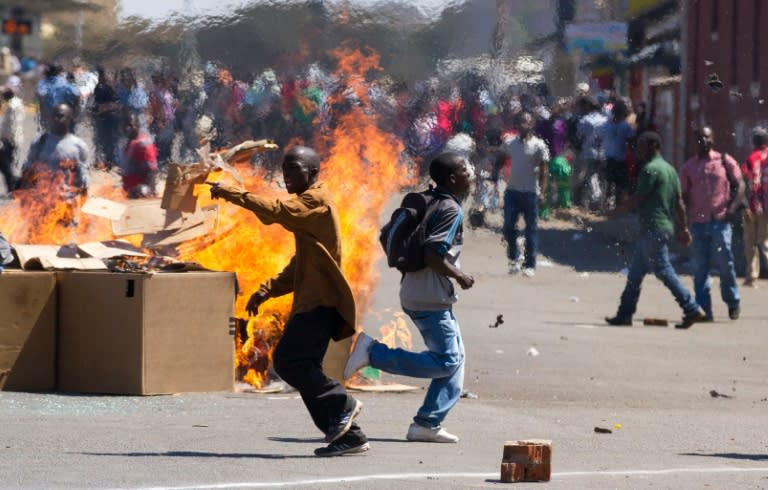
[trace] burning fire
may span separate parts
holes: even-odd
[[[360,315],[369,309],[373,291],[378,279],[374,264],[381,254],[378,242],[379,216],[388,199],[411,181],[408,172],[399,163],[403,145],[397,138],[377,127],[378,117],[371,109],[366,78],[371,72],[380,70],[378,53],[343,46],[330,53],[339,62],[335,75],[355,93],[358,103],[337,117],[334,129],[311,142],[324,157],[320,178],[329,187],[336,199],[342,236],[342,269],[352,288]],[[257,317],[248,318],[245,307],[250,296],[263,282],[279,273],[294,253],[293,236],[280,226],[266,226],[260,223],[254,214],[232,205],[224,205],[220,207],[216,234],[185,242],[177,247],[180,260],[197,262],[210,269],[236,271],[241,292],[236,301],[236,315],[246,324],[248,339],[236,339],[236,360],[238,375],[247,383],[260,388],[268,379],[272,352],[278,341],[291,306],[291,294],[264,303]],[[62,177],[41,175],[34,188],[17,192],[0,217],[0,227],[12,243],[43,244],[63,244],[114,239],[109,221],[79,213],[83,198],[78,195],[63,196],[50,190],[62,188]],[[241,163],[237,168],[250,192],[266,196],[285,197],[285,191],[267,177],[265,169]],[[396,314],[394,320],[383,328],[384,342],[393,344],[397,341],[410,347],[410,332],[402,315]],[[93,182],[89,195],[124,201],[127,197],[120,187],[106,178],[106,182]],[[207,186],[196,186],[200,206],[211,204]],[[142,236],[125,237],[135,245],[140,245]],[[224,173],[211,174],[210,180],[224,179]]]
[[[409,182],[407,174],[398,163],[403,147],[399,140],[377,127],[377,116],[371,112],[367,91],[366,74],[378,68],[379,56],[373,52],[365,53],[346,45],[331,53],[338,61],[336,75],[354,91],[360,103],[338,118],[334,130],[312,143],[326,157],[321,168],[320,180],[325,182],[334,195],[339,213],[342,243],[342,268],[355,296],[359,315],[369,309],[374,287],[378,279],[374,264],[381,254],[378,242],[379,215],[387,200]],[[245,306],[250,296],[262,282],[280,272],[294,254],[293,237],[280,226],[263,226],[252,213],[233,206],[224,206],[220,211],[220,230],[212,244],[207,237],[181,247],[182,259],[196,261],[209,268],[237,271],[241,289],[245,293],[238,298],[236,310],[240,318],[247,318]],[[237,346],[237,362],[244,381],[256,387],[262,386],[267,380],[270,358],[290,309],[291,295],[267,301],[256,316],[248,321],[249,340]],[[252,192],[270,196],[285,196],[284,192],[266,180],[263,171],[240,166],[238,170],[245,176],[247,188]],[[207,198],[207,190],[200,189],[202,205]]]
[[[110,222],[79,212],[86,198],[81,195],[66,182],[66,174],[38,169],[28,188],[17,190],[14,194],[14,200],[6,204],[0,217],[0,228],[11,243],[22,244],[57,244],[61,245],[92,241],[100,241],[114,239]],[[105,179],[97,178],[90,187],[90,193],[114,200],[124,200],[128,197],[121,189]],[[141,236],[136,237],[122,237],[137,245],[141,242]]]
[[[405,314],[401,312],[395,312],[392,320],[381,328],[382,335],[379,341],[393,348],[401,346],[406,347],[410,347],[412,344],[412,338],[411,331],[405,318]]]

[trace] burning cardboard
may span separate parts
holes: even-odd
[[[210,144],[203,145],[198,151],[200,162],[192,165],[169,164],[161,208],[191,213],[197,211],[197,197],[194,192],[195,185],[202,184],[206,181],[210,172],[215,171],[225,171],[241,185],[245,185],[245,181],[237,169],[233,165],[251,162],[250,161],[254,154],[278,149],[278,145],[271,140],[264,139],[255,141],[251,140],[245,141],[223,152],[211,153]]]
[[[90,197],[84,204],[81,209],[82,212],[88,214],[108,219],[114,221],[118,220],[122,217],[126,210],[126,204],[103,198],[97,197]]]
[[[84,244],[63,246],[55,245],[14,245],[13,248],[18,258],[18,265],[25,270],[108,270],[104,259],[122,256],[149,257],[144,253],[124,240],[110,240],[101,242],[92,242]]]
[[[25,266],[25,270],[41,270],[54,271],[77,270],[107,270],[107,266],[101,259],[93,258],[68,258],[51,256],[53,257],[37,257],[27,262]]]
[[[175,245],[206,235],[215,227],[218,217],[218,206],[213,205],[200,208],[194,216],[194,220],[189,219],[190,224],[178,229],[170,230],[164,230],[156,233],[148,234],[144,234],[142,245],[147,248],[157,248]],[[202,220],[198,222],[196,221],[202,215]]]
[[[133,246],[131,243],[124,240],[108,240],[110,241],[92,242],[78,245],[78,249],[90,257],[101,259],[105,259],[120,256],[124,256],[147,257],[147,254],[143,252],[138,248]]]
[[[14,244],[12,247],[18,259],[19,263],[23,268],[24,264],[33,259],[39,257],[62,257],[73,258],[77,257],[77,252],[76,248],[72,246],[50,245],[33,244],[29,245],[23,244]]]
[[[96,258],[82,257],[76,246],[14,244],[13,249],[17,257],[19,267],[25,270],[107,270],[106,266],[101,260]]]
[[[211,170],[211,166],[200,164],[187,165],[173,164],[169,164],[167,177],[164,191],[160,207],[163,209],[191,213],[195,212],[197,208],[197,198],[194,193],[194,186],[205,182]]]
[[[222,154],[220,154],[224,161],[230,164],[236,164],[249,163],[255,154],[267,151],[273,151],[279,148],[277,144],[271,140],[264,139],[255,141],[251,140],[245,141],[229,149]]]
[[[150,234],[168,230],[172,230],[186,228],[205,221],[205,215],[202,210],[196,210],[190,214],[170,209],[162,209],[160,199],[143,199],[132,201],[126,204],[126,210],[119,220],[113,221],[113,232],[115,236],[123,236],[139,234]]]

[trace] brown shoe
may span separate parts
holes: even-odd
[[[744,281],[743,286],[743,287],[748,288],[758,288],[758,284],[756,280],[752,279],[748,279]]]

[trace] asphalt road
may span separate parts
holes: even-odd
[[[185,489],[222,488],[478,488],[506,486],[498,481],[503,442],[514,439],[541,438],[553,440],[553,477],[548,484],[516,484],[516,488],[768,488],[768,393],[764,330],[768,324],[768,282],[761,280],[762,289],[743,290],[743,318],[730,322],[724,303],[715,299],[715,324],[697,325],[688,331],[642,326],[642,317],[678,319],[681,314],[671,296],[655,278],[647,278],[634,328],[603,326],[602,317],[614,313],[623,284],[624,249],[611,244],[604,235],[560,223],[543,231],[542,247],[550,263],[540,266],[534,279],[508,275],[498,234],[487,230],[468,231],[462,266],[476,277],[476,287],[463,293],[456,309],[463,331],[468,356],[465,388],[478,397],[462,399],[446,420],[445,427],[462,438],[458,444],[406,443],[404,435],[424,392],[356,394],[366,404],[359,421],[371,440],[371,450],[363,455],[324,459],[314,457],[311,450],[323,444],[296,393],[261,394],[219,393],[145,397],[93,396],[0,392],[0,488],[162,488]],[[365,330],[374,335],[397,307],[398,274],[384,269],[372,312],[364,318]],[[387,376],[383,379],[424,387],[424,380]],[[610,428],[611,434],[594,433],[595,427]],[[500,313],[505,323],[491,329]],[[711,397],[712,390],[727,397]]]

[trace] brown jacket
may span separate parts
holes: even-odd
[[[232,187],[221,185],[222,198],[251,211],[265,224],[277,223],[294,234],[296,253],[282,272],[262,285],[260,289],[266,292],[269,297],[277,297],[294,292],[291,315],[310,311],[319,306],[335,307],[344,321],[333,337],[337,341],[351,336],[355,333],[356,309],[351,289],[341,270],[341,249],[338,218],[332,197],[322,183],[315,183],[302,194],[284,199],[264,198]]]

